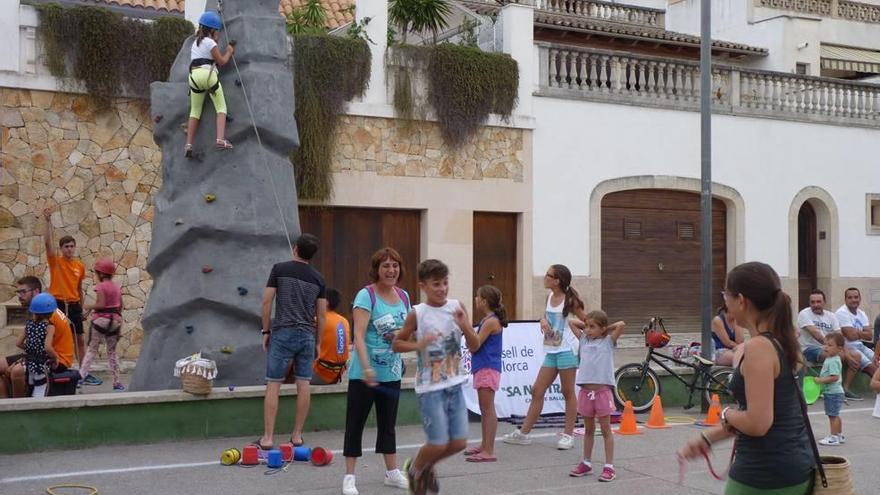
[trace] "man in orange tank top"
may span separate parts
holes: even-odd
[[[48,265],[50,273],[50,284],[48,290],[56,299],[60,310],[68,317],[75,333],[75,348],[77,360],[81,362],[85,353],[85,346],[82,303],[83,299],[82,283],[85,277],[85,265],[76,257],[76,240],[71,236],[67,235],[61,238],[56,249],[53,240],[53,229],[51,223],[52,208],[48,208],[44,211],[45,225],[43,234]],[[87,384],[100,384],[98,379],[90,376],[83,382]]]
[[[64,313],[59,308],[51,317],[49,321],[55,328],[52,346],[58,356],[53,368],[53,372],[58,373],[65,371],[72,366],[74,357],[74,334],[69,321]],[[27,396],[27,387],[23,362],[24,354],[15,354],[0,360],[0,399],[8,396],[23,397]],[[28,308],[33,298],[42,292],[42,284],[38,278],[31,276],[26,276],[17,281],[17,296],[22,307]]]

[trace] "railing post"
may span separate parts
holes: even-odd
[[[539,87],[545,85],[552,88],[552,82],[550,79],[550,49],[546,46],[538,46],[539,62],[539,76],[538,83]]]
[[[735,109],[741,107],[741,75],[739,70],[733,69],[730,72],[728,93],[730,96],[730,103],[731,109]]]

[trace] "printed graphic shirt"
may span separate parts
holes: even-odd
[[[266,287],[277,288],[275,300],[275,317],[272,324],[272,329],[285,328],[292,328],[298,330],[312,332],[316,331],[316,306],[318,298],[325,298],[325,285],[323,277],[312,267],[306,263],[293,261],[274,264]]]
[[[826,394],[843,394],[844,390],[842,386],[842,363],[839,356],[828,357],[824,362],[820,374],[821,377],[836,375],[838,377],[836,381],[828,384],[823,384],[823,389]]]
[[[382,382],[401,381],[402,371],[402,363],[400,354],[393,351],[392,343],[395,332],[403,326],[408,313],[406,302],[402,300],[395,304],[389,304],[376,292],[375,297],[375,305],[372,304],[368,290],[364,288],[357,293],[352,307],[362,309],[371,313],[365,336],[366,349],[370,364],[376,374],[376,380]],[[357,352],[352,352],[349,379],[363,379],[363,367]]]
[[[437,334],[437,339],[433,342],[423,351],[418,353],[418,359],[415,388],[417,394],[440,390],[457,385],[467,380],[468,374],[461,368],[461,350],[462,332],[454,320],[455,311],[460,308],[460,301],[449,299],[442,307],[433,307],[424,302],[413,307],[416,313],[417,323],[416,338],[420,340],[429,333]]]
[[[822,344],[815,340],[812,335],[804,328],[813,324],[824,336],[834,331],[840,331],[840,325],[834,313],[824,310],[821,315],[816,314],[808,307],[801,311],[798,316],[797,325],[800,334],[799,339],[802,348],[809,346],[821,346]]]
[[[577,355],[577,350],[578,342],[570,328],[567,317],[563,316],[564,300],[557,306],[552,306],[551,302],[552,296],[552,292],[548,297],[544,317],[552,330],[544,334],[544,349],[545,353],[552,354],[567,351],[571,351]]]
[[[851,327],[860,332],[866,327],[869,326],[870,321],[867,315],[862,309],[858,308],[856,314],[853,314],[845,304],[835,311],[835,315],[838,320],[840,327]],[[849,341],[847,338],[846,346],[849,346],[859,341]]]

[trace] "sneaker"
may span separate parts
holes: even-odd
[[[611,467],[605,466],[603,469],[602,474],[599,476],[598,481],[603,482],[609,482],[614,480],[616,476],[615,470]]]
[[[104,382],[100,379],[96,377],[91,374],[88,374],[81,382],[85,385],[95,386],[99,386]]]
[[[574,447],[574,436],[562,433],[559,440],[557,444],[557,449],[562,450],[568,450]]]
[[[532,441],[529,435],[522,433],[520,429],[517,428],[512,431],[504,436],[502,441],[507,444],[520,445],[528,445],[532,443]]]
[[[114,383],[113,386],[113,390],[116,391],[120,392],[125,390],[125,386],[123,384],[119,383]]]
[[[861,396],[848,390],[845,390],[844,395],[845,395],[845,399],[857,401],[861,401],[865,399]]]
[[[355,484],[355,476],[353,475],[346,474],[343,480],[342,495],[359,495],[358,491]]]
[[[842,444],[844,444],[846,440],[845,441],[845,436],[842,434],[838,434],[840,435],[837,435],[839,443]]]
[[[570,471],[569,475],[572,477],[582,477],[591,473],[592,471],[592,467],[587,465],[583,462],[579,462],[575,468]]]
[[[821,445],[828,446],[839,446],[841,443],[838,437],[834,435],[830,435],[822,439],[817,442]]]
[[[386,473],[383,485],[388,486],[404,489],[408,489],[410,485],[407,477],[403,475],[399,469],[395,469],[391,474]],[[352,487],[353,485],[353,479],[352,481]]]

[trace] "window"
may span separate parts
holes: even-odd
[[[880,235],[880,193],[870,193],[866,195],[866,233],[869,235]]]
[[[796,65],[795,74],[798,75],[809,75],[809,64],[805,63],[800,63],[799,61]]]

